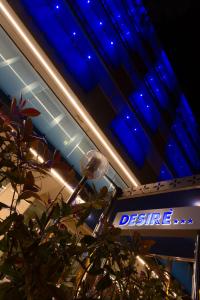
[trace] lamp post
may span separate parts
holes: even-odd
[[[98,223],[97,223],[93,232],[93,236],[95,236],[101,233],[103,229],[104,224],[108,222],[110,222],[111,212],[112,214],[113,205],[115,200],[122,195],[122,189],[115,184],[111,178],[107,175],[104,176],[111,182],[111,183],[114,187],[114,191],[113,191],[112,195],[109,200],[108,205],[103,211],[99,218]]]
[[[90,150],[90,151],[86,153],[86,154],[81,161],[81,171],[83,176],[82,177],[75,189],[67,201],[68,205],[72,205],[78,195],[82,189],[87,179],[99,179],[105,175],[108,169],[109,164],[108,163],[107,159],[99,152],[95,150]]]
[[[81,162],[81,171],[83,175],[77,186],[67,202],[69,205],[73,205],[73,203],[83,187],[87,179],[99,179],[104,176],[111,182],[115,189],[114,193],[111,199],[108,203],[108,205],[104,210],[101,215],[96,227],[95,228],[92,235],[96,236],[101,233],[102,230],[104,225],[104,221],[109,219],[112,208],[113,201],[121,194],[121,189],[117,187],[117,186],[106,174],[109,165],[107,160],[100,152],[93,150],[91,150],[84,156]],[[79,282],[79,285],[87,279],[88,273],[89,272],[86,272]],[[101,262],[102,266],[106,263],[105,259]],[[92,263],[87,270],[88,271],[92,267],[93,263]],[[77,290],[77,295],[79,295],[80,289]]]

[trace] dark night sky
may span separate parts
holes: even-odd
[[[200,124],[200,110],[198,107],[200,96],[200,78],[199,74],[200,70],[200,15],[200,0],[144,0],[147,9],[158,36],[171,62],[180,84],[181,88],[184,92],[196,116],[198,124]]]

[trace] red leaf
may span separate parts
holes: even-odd
[[[61,155],[59,151],[57,150],[56,149],[53,156],[53,160],[57,162],[60,162],[61,160]]]
[[[24,130],[24,139],[29,139],[32,134],[33,130],[32,120],[29,118],[25,121]]]
[[[20,107],[21,106],[22,100],[23,102],[22,95],[21,93],[21,95],[19,103]]]
[[[23,108],[26,104],[26,100],[24,99],[22,102],[20,107]]]
[[[21,93],[20,102],[19,100],[19,105],[21,109],[25,106],[26,102],[26,100],[22,98],[22,94]]]
[[[37,110],[33,108],[28,108],[21,110],[20,113],[25,116],[30,117],[35,117],[40,115],[40,112]]]
[[[11,113],[17,112],[16,111],[17,103],[15,98],[12,99],[11,108]]]

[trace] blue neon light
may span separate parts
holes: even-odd
[[[131,226],[135,225],[138,215],[136,214],[132,214],[129,219],[129,226]]]
[[[174,224],[178,224],[179,222],[178,218],[177,220],[176,218],[174,221]]]
[[[123,215],[121,218],[120,222],[119,223],[120,227],[121,226],[125,225],[129,222],[130,218],[128,215]]]
[[[137,226],[141,226],[145,224],[145,220],[146,214],[142,213],[144,214],[140,214],[137,219],[137,223],[136,221]]]
[[[160,221],[159,221],[161,217],[160,214],[161,213],[152,213],[151,220],[150,221],[150,225],[159,225],[160,223]]]
[[[186,222],[185,218],[184,220],[183,218],[181,221],[181,224],[185,224]]]
[[[171,223],[171,219],[173,212],[173,211],[171,208],[170,211],[166,212],[164,212],[163,216],[162,225],[170,225]]]

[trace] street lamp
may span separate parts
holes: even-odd
[[[87,179],[99,179],[103,177],[106,173],[109,165],[107,160],[104,156],[104,155],[99,152],[95,150],[91,150],[85,154],[80,163],[81,171],[82,175],[83,175],[81,179],[70,197],[67,201],[69,205],[73,204],[73,203],[83,187]]]

